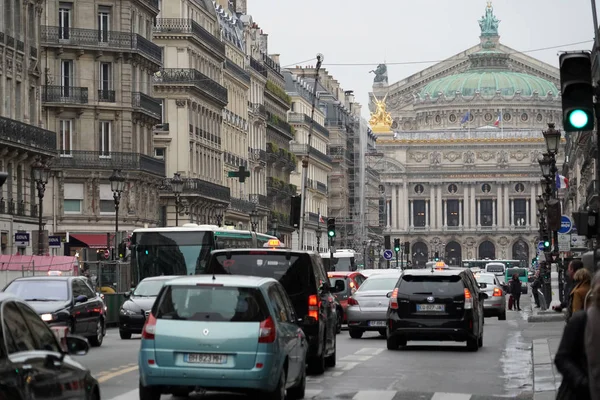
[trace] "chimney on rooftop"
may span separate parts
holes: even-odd
[[[271,54],[270,56],[273,60],[275,63],[279,65],[280,63],[280,54]]]

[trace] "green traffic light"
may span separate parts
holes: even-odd
[[[550,246],[550,242],[549,241],[545,241],[544,244],[545,247],[549,247]]]
[[[569,122],[574,128],[579,129],[583,128],[587,125],[589,121],[589,117],[587,113],[582,110],[575,110],[569,114],[568,118]]]
[[[328,235],[331,237],[335,236],[335,232],[333,231],[328,231]]]

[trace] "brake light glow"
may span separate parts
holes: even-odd
[[[465,301],[465,305],[464,308],[467,309],[472,309],[473,307],[473,299],[470,292],[466,287],[464,290]]]
[[[148,317],[148,318],[143,328],[142,333],[142,339],[149,340],[154,340],[155,338],[156,326],[157,321],[154,315],[151,313]]]
[[[397,300],[398,292],[398,288],[394,288],[394,289],[390,297],[389,307],[392,309],[398,309],[399,305],[398,304],[398,298]]]
[[[348,298],[347,304],[350,306],[358,306],[359,304],[357,300],[352,297]]]
[[[501,297],[503,294],[502,290],[496,287],[493,292],[493,297]]]
[[[319,314],[320,302],[317,297],[316,295],[310,295],[308,301],[308,316],[318,321],[319,319]]]
[[[258,343],[273,343],[276,338],[276,330],[275,325],[273,319],[269,316],[268,318],[260,323],[259,334],[259,338]]]

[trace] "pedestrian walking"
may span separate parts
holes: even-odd
[[[542,287],[543,280],[539,268],[535,273],[534,281],[532,282],[531,287],[533,294],[535,305],[536,308],[540,308],[539,289],[543,288]]]
[[[570,299],[569,303],[570,305],[567,311],[567,320],[576,312],[584,309],[584,305],[586,297],[590,289],[591,285],[591,280],[592,276],[589,270],[585,268],[581,268],[573,275],[574,286],[570,294]]]
[[[591,289],[586,300],[587,312],[587,322],[585,330],[585,352],[587,359],[588,376],[591,400],[600,400],[600,271],[594,275],[591,284]]]
[[[570,302],[570,294],[574,285],[574,274],[579,270],[583,268],[583,262],[580,260],[572,260],[569,265],[567,271],[567,278],[564,287],[564,291],[563,302],[559,305],[552,308],[558,312],[562,312],[563,309],[568,309]]]
[[[518,274],[514,274],[511,279],[509,283],[510,292],[514,300],[514,306],[515,310],[520,311],[521,311],[520,305],[521,289],[521,282],[519,278]]]

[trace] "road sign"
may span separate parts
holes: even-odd
[[[50,236],[48,237],[49,247],[57,248],[60,248],[61,246],[61,236]]]
[[[110,251],[109,250],[105,250],[104,253],[104,257],[105,259],[109,259],[110,255]]]
[[[18,232],[16,233],[15,234],[15,245],[18,247],[25,247],[29,246],[30,240],[30,233],[26,232]]]
[[[569,234],[558,234],[558,242],[559,250],[562,252],[566,252],[570,251],[571,247],[571,235]]]
[[[539,243],[538,241],[537,249],[538,253],[543,253],[544,249],[544,243],[540,241]]]
[[[392,250],[388,249],[385,249],[383,255],[384,259],[388,260],[392,260],[393,256],[393,254]]]
[[[562,215],[561,218],[561,226],[559,230],[558,231],[559,234],[566,234],[570,233],[572,229],[573,223],[570,217],[566,215]]]

